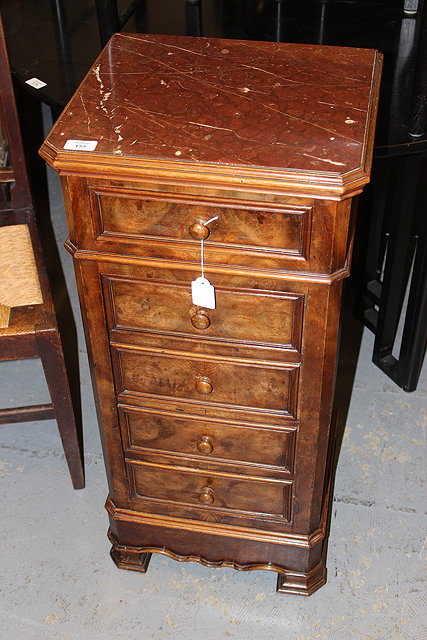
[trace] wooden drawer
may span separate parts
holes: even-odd
[[[192,305],[190,282],[169,282],[123,278],[106,275],[102,278],[104,282],[104,295],[109,323],[111,329],[133,329],[196,336],[203,338],[213,338],[247,344],[268,344],[294,351],[300,351],[301,345],[303,304],[304,296],[296,294],[246,289],[232,289],[216,286],[217,309],[205,310]]]
[[[189,353],[165,353],[165,349],[150,349],[136,348],[112,344],[112,354],[115,362],[116,378],[116,390],[123,402],[127,402],[126,398],[136,394],[179,399],[196,402],[228,405],[280,412],[286,415],[295,416],[299,366],[281,366],[276,363],[252,362],[230,358],[196,357]]]
[[[139,452],[146,450],[202,457],[211,460],[233,461],[278,467],[288,471],[292,471],[294,452],[295,429],[260,428],[257,424],[224,423],[218,420],[208,420],[188,415],[182,416],[178,414],[152,411],[121,406],[119,410],[125,450]]]
[[[168,196],[103,187],[92,191],[94,197],[100,235],[133,236],[143,238],[147,237],[187,241],[200,240],[191,236],[191,225],[199,220],[205,222],[218,215],[218,219],[209,224],[209,243],[237,245],[241,247],[257,249],[274,249],[296,256],[304,257],[307,252],[307,208],[293,204],[285,205],[252,204],[242,207],[231,206],[224,200],[224,207],[208,201],[196,203],[176,194]]]
[[[296,265],[309,260],[311,233],[312,200],[289,198],[289,203],[236,202],[222,198],[196,200],[180,194],[164,194],[109,186],[88,186],[96,245],[102,251],[115,251],[143,255],[195,260],[200,259],[200,239],[195,224],[202,224],[217,216],[205,229],[207,234],[206,263],[229,264],[240,264],[251,263],[250,254],[257,258],[258,264],[287,260]]]
[[[279,518],[289,521],[292,483],[285,481],[243,477],[236,474],[222,474],[217,472],[192,469],[180,469],[164,466],[132,462],[128,461],[128,466],[131,496],[134,500],[168,502],[177,505],[185,505],[220,510],[227,510],[246,514],[267,516]]]

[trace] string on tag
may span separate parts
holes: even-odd
[[[204,239],[201,239],[201,273],[203,279],[204,277]],[[212,222],[218,219],[219,216],[215,216],[210,219],[204,223],[205,226],[209,225]]]
[[[216,308],[216,301],[215,288],[204,276],[204,240],[201,238],[201,277],[198,277],[191,282],[192,301],[193,305],[198,306],[203,308],[214,309]],[[202,225],[208,225],[215,220],[217,220],[219,216],[214,216]]]

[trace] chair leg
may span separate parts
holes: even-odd
[[[70,391],[69,383],[65,366],[64,357],[59,332],[54,328],[36,330],[36,338],[39,348],[39,352],[52,402],[65,455],[74,488],[79,490],[85,486],[83,457],[82,453],[81,432],[76,423]]]

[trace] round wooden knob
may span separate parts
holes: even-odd
[[[210,454],[213,450],[213,445],[210,436],[203,435],[205,436],[201,436],[197,446],[198,451],[203,454],[206,455]]]
[[[199,309],[191,318],[191,322],[194,327],[201,330],[206,329],[210,326],[210,319],[205,310]]]
[[[196,391],[202,394],[206,395],[212,393],[213,389],[213,385],[208,377],[204,377],[197,380],[195,385]]]
[[[210,232],[208,227],[207,227],[202,220],[196,220],[189,228],[189,233],[192,238],[196,240],[204,240],[208,237]]]
[[[209,487],[204,487],[198,498],[200,503],[208,505],[213,503],[214,501],[214,495],[213,490]]]

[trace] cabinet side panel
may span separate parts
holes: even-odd
[[[295,467],[295,506],[294,519],[295,531],[308,534],[317,530],[321,525],[322,499],[325,491],[326,473],[326,466],[332,409],[340,309],[342,282],[340,281],[330,286],[311,285],[305,311],[305,332],[303,342],[303,359],[301,368],[299,405],[301,425],[297,437]]]
[[[107,336],[100,278],[97,264],[93,262],[87,262],[77,259],[74,263],[79,295],[95,402],[110,494],[120,504],[124,506],[129,504],[126,482],[126,474],[122,449],[122,443],[116,406],[110,355]]]

